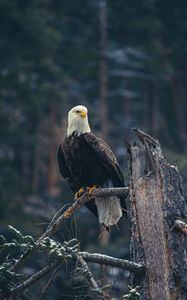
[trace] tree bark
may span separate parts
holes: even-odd
[[[145,265],[145,276],[140,278],[136,276],[132,279],[136,285],[140,285],[142,300],[181,300],[187,299],[187,256],[186,252],[187,246],[187,239],[185,234],[181,231],[177,230],[175,221],[180,220],[186,223],[186,218],[184,214],[185,208],[181,178],[177,167],[168,163],[163,156],[159,143],[139,130],[135,130],[141,143],[128,147],[129,159],[129,170],[130,174],[129,179],[131,226],[132,235],[131,240],[131,254],[134,262]]]
[[[100,35],[100,100],[101,108],[100,106],[101,126],[101,133],[103,137],[103,138],[107,140],[108,134],[108,105],[107,101],[108,85],[108,77],[107,72],[108,74],[107,61],[106,55],[107,43],[107,4],[105,0],[100,0],[99,3],[99,15]]]

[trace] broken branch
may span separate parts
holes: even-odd
[[[79,252],[79,253],[85,261],[95,263],[106,265],[123,269],[128,270],[137,274],[143,274],[144,272],[144,266],[140,264],[136,263],[130,261],[112,257],[110,256],[97,253]]]
[[[56,260],[54,263],[47,266],[42,269],[36,273],[31,276],[31,277],[20,284],[14,288],[11,289],[8,293],[8,297],[9,297],[14,294],[18,294],[23,291],[30,286],[43,277],[63,264],[63,261],[61,260]],[[5,295],[1,294],[0,295],[4,296]]]
[[[84,270],[85,273],[87,278],[91,285],[94,292],[99,295],[102,296],[103,296],[103,292],[102,291],[99,287],[92,274],[87,264],[84,259],[83,259],[81,255],[80,256],[78,253],[77,258],[81,265]]]

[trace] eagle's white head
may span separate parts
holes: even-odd
[[[67,136],[71,136],[73,132],[75,132],[79,135],[84,133],[88,133],[91,131],[90,128],[88,121],[88,111],[86,107],[81,105],[77,105],[70,110],[68,114],[68,123]]]

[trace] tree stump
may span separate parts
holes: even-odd
[[[131,254],[133,262],[145,264],[145,277],[139,278],[134,275],[132,284],[140,286],[141,299],[146,300],[182,300],[187,299],[187,235],[185,208],[185,201],[183,196],[182,179],[176,166],[169,164],[163,156],[162,151],[158,142],[140,130],[134,129],[140,142],[137,144],[129,145],[128,149],[129,159],[129,181],[130,203],[131,241]]]

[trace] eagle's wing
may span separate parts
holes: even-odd
[[[96,154],[106,170],[110,175],[113,183],[115,187],[125,186],[123,175],[121,171],[118,163],[116,158],[114,154],[107,143],[104,140],[97,136],[91,133],[86,133],[82,135],[81,136],[81,137],[89,146]],[[125,216],[126,214],[126,207],[125,198],[127,197],[123,196],[125,197],[120,197],[120,200],[122,208],[124,209],[123,214],[125,211]],[[92,211],[93,207],[92,208],[92,209],[89,207]]]
[[[73,177],[71,175],[67,165],[66,162],[63,147],[64,149],[64,143],[61,143],[58,148],[58,163],[60,172],[62,176],[68,183],[73,192],[75,192],[74,190],[74,186]]]
[[[68,168],[66,164],[63,148],[63,143],[61,143],[58,148],[58,163],[61,175],[66,179],[68,179],[70,175],[69,172]]]
[[[116,158],[114,154],[108,145],[104,140],[97,136],[91,133],[85,133],[80,136],[95,153],[105,168],[107,172],[111,175],[111,179],[112,179],[115,186],[124,186],[124,180],[123,175],[120,169]]]

